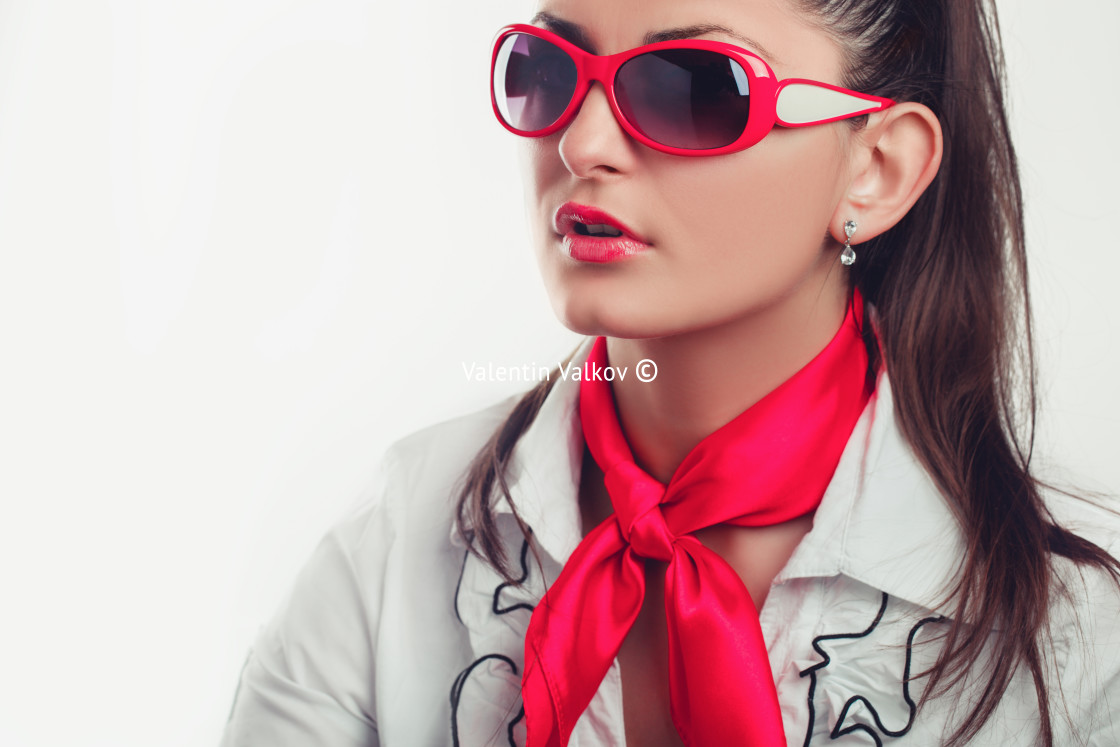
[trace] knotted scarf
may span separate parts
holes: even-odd
[[[583,538],[533,613],[527,633],[522,687],[529,747],[563,747],[598,688],[643,605],[646,559],[667,562],[665,594],[671,715],[679,735],[688,747],[775,747],[786,744],[776,690],[754,602],[736,571],[692,533],[720,523],[757,528],[798,518],[816,509],[870,394],[865,385],[868,359],[861,336],[862,300],[857,292],[839,331],[821,353],[788,380],[691,449],[666,486],[638,467],[620,426],[610,382],[585,377],[580,384],[580,416],[587,447],[602,470],[614,513]],[[605,337],[596,339],[587,363],[602,366],[608,363]]]

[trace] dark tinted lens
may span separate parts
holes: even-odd
[[[531,132],[543,129],[554,123],[568,106],[576,89],[577,75],[575,63],[569,55],[553,44],[528,34],[515,33],[503,38],[495,62],[493,76],[495,99],[502,117],[514,129]]]
[[[617,73],[615,87],[619,106],[628,120],[646,136],[662,144],[684,149],[714,149],[733,143],[744,131],[748,117],[750,100],[748,78],[741,65],[733,59],[714,51],[690,49],[670,49],[641,55],[626,62]]]

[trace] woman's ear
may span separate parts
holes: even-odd
[[[830,233],[840,244],[845,241],[844,223],[852,219],[859,225],[850,243],[857,244],[879,235],[895,225],[910,209],[933,180],[939,168],[943,150],[942,131],[938,119],[928,107],[914,102],[902,102],[871,116],[867,124],[855,137],[853,157],[855,171],[830,223]]]

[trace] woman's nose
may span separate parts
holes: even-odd
[[[633,165],[640,145],[629,136],[614,116],[604,87],[596,81],[591,87],[574,117],[562,135],[559,145],[560,156],[568,170],[578,178],[591,178],[629,171]]]

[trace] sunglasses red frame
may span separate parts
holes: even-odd
[[[801,78],[778,79],[764,59],[746,49],[724,42],[695,39],[674,40],[645,45],[611,55],[597,55],[588,52],[549,30],[526,24],[514,24],[502,28],[494,40],[491,65],[491,99],[495,116],[507,130],[523,137],[544,137],[566,127],[574,117],[594,82],[599,82],[603,87],[616,120],[633,139],[657,151],[682,156],[714,156],[743,150],[760,142],[775,126],[802,127],[824,124],[884,110],[896,103],[890,99],[854,91],[830,84]],[[644,134],[623,115],[616,96],[614,82],[620,66],[637,56],[666,49],[684,49],[707,50],[722,54],[739,63],[747,75],[751,102],[746,125],[741,135],[729,145],[709,149],[688,149],[662,144]],[[556,121],[543,129],[532,131],[517,130],[503,118],[497,99],[495,75],[499,52],[505,39],[512,34],[528,34],[555,45],[571,57],[577,69],[577,83],[571,100]]]

